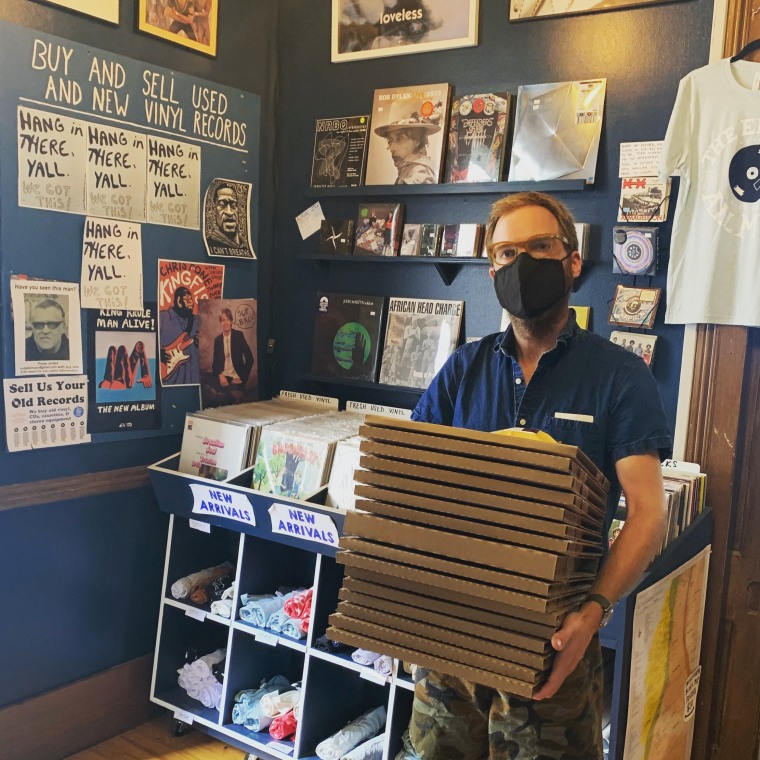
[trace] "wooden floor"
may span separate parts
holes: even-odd
[[[71,756],[66,760],[244,760],[246,753],[222,743],[198,731],[193,730],[181,737],[173,737],[171,733],[173,722],[172,716],[167,714],[112,739]]]

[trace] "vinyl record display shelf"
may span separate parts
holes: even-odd
[[[427,266],[433,265],[446,286],[450,285],[456,278],[463,266],[490,266],[490,260],[486,257],[480,257],[403,256],[355,255],[351,254],[343,255],[324,255],[316,253],[314,254],[301,254],[299,258],[315,261],[323,267],[329,267],[332,263],[377,264],[402,266],[406,265]]]
[[[428,196],[437,195],[501,195],[512,193],[530,191],[551,193],[581,191],[590,186],[582,179],[570,180],[524,181],[509,181],[474,183],[405,184],[399,185],[365,185],[351,187],[310,188],[307,194],[311,197],[358,197],[369,198],[402,197],[420,195]]]
[[[337,546],[273,531],[271,508],[278,504],[293,515],[294,522],[313,526],[326,516],[332,520],[335,536],[341,536],[346,512],[322,506],[325,488],[304,501],[258,492],[243,485],[251,481],[251,469],[228,481],[218,482],[179,473],[177,454],[147,468],[161,509],[170,514],[170,521],[150,701],[172,711],[175,718],[257,757],[284,760],[314,757],[317,744],[369,709],[384,705],[388,714],[383,759],[392,760],[402,747],[402,736],[411,715],[413,684],[395,660],[391,676],[384,677],[371,668],[356,663],[348,656],[322,652],[314,647],[314,641],[326,632],[329,615],[335,611],[344,570],[335,560]],[[275,741],[268,732],[254,733],[232,722],[234,695],[242,689],[258,688],[261,681],[279,674],[302,684],[302,712],[296,735],[289,741]],[[314,588],[310,629],[306,639],[294,640],[257,627],[239,619],[240,594],[271,594],[281,586]],[[189,574],[226,561],[236,566],[232,619],[210,614],[210,607],[172,598],[170,591],[173,582]],[[185,651],[192,645],[201,655],[225,647],[227,651],[222,700],[219,710],[207,708],[187,695],[177,684],[177,670],[183,665]],[[220,515],[199,514],[192,511],[209,493],[220,505],[234,505],[239,519],[244,511],[253,519],[248,523]]]

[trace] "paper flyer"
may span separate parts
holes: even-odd
[[[88,322],[89,420],[88,430],[92,433],[111,432],[126,432],[132,430],[158,429],[161,425],[160,393],[158,381],[157,352],[157,309],[155,303],[146,303],[144,310],[134,311],[92,310],[88,311]]]
[[[14,324],[15,375],[19,376],[61,374],[83,374],[79,287],[77,283],[56,282],[15,278],[11,282],[11,302]]]
[[[88,217],[85,221],[82,254],[81,281],[81,307],[87,309],[139,310],[143,307],[142,292],[143,281],[141,228],[139,224],[115,220],[101,219]]]
[[[87,377],[81,376],[53,376],[41,378],[12,378],[4,380],[4,394],[7,447],[10,452],[85,443],[91,441],[87,429]]]

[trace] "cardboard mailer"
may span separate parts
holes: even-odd
[[[459,562],[454,562],[429,555],[358,538],[345,536],[340,539],[340,547],[353,553],[409,566],[442,572],[457,577],[465,578],[525,593],[525,607],[545,611],[562,603],[562,599],[573,596],[590,589],[595,576],[591,575],[581,580],[570,582],[548,582]]]
[[[397,617],[409,618],[423,624],[427,624],[436,629],[443,629],[489,641],[496,645],[506,645],[518,653],[514,661],[524,665],[536,666],[542,660],[522,661],[523,654],[539,655],[543,658],[552,653],[548,639],[538,640],[492,626],[484,625],[460,618],[416,608],[412,608],[394,601],[367,594],[362,594],[343,587],[337,595],[342,601],[368,608],[377,612],[386,612]]]
[[[357,469],[354,474],[355,482],[388,489],[402,495],[411,495],[420,499],[427,499],[426,508],[435,509],[430,503],[441,502],[436,511],[455,512],[459,504],[471,505],[481,509],[494,510],[505,513],[503,519],[516,527],[521,527],[514,519],[518,517],[528,520],[541,520],[542,524],[551,521],[565,524],[600,533],[603,519],[590,511],[581,498],[576,495],[567,508],[523,500],[495,493],[477,491],[449,484],[440,484],[432,482],[420,483],[408,477]],[[532,529],[526,524],[524,529]],[[397,501],[388,499],[393,503]]]
[[[490,610],[512,617],[520,618],[556,628],[568,610],[576,607],[585,597],[585,593],[562,600],[556,608],[544,612],[530,609],[521,605],[526,599],[527,595],[486,584],[466,580],[443,574],[368,557],[350,552],[339,552],[336,560],[350,569],[349,574],[354,577],[374,581],[381,577],[381,583],[392,587],[430,595],[453,602],[459,602],[472,606],[478,599],[487,601],[482,605]],[[364,575],[367,570],[373,575]]]
[[[596,572],[599,560],[564,556],[549,552],[467,536],[387,519],[379,516],[350,511],[346,516],[344,534],[406,548],[427,552],[443,558],[470,562],[546,580],[567,580],[578,574],[583,575]]]
[[[428,612],[432,615],[443,616],[457,624],[458,628],[471,622],[475,625],[503,632],[505,636],[514,636],[518,638],[504,642],[532,651],[542,652],[546,650],[549,640],[557,628],[557,625],[536,623],[520,617],[511,617],[502,613],[473,605],[482,603],[480,599],[468,597],[466,603],[456,599],[441,599],[431,594],[432,589],[427,589],[423,593],[391,587],[385,584],[395,579],[380,574],[354,569],[352,573],[358,572],[363,574],[364,578],[350,576],[344,577],[343,590],[368,596],[380,601],[385,600],[414,609],[419,615]]]
[[[603,473],[579,447],[570,445],[508,436],[496,433],[490,433],[429,423],[385,417],[377,415],[366,415],[365,424],[375,427],[408,431],[416,433],[425,433],[441,437],[482,443],[569,458],[577,463],[601,484],[605,488],[609,489],[609,483]]]
[[[367,455],[360,457],[360,466],[367,470],[405,477],[414,481],[418,492],[426,490],[426,484],[418,481],[429,481],[474,489],[509,496],[531,502],[540,502],[569,508],[578,505],[587,510],[589,514],[600,518],[603,513],[599,505],[589,501],[585,493],[581,493],[581,486],[575,491],[562,491],[519,483],[471,473],[467,474],[439,467],[419,465]],[[580,500],[574,497],[581,496]]]
[[[488,459],[478,454],[469,456],[447,451],[445,452],[406,446],[399,443],[387,443],[373,440],[363,439],[360,446],[361,452],[376,456],[456,470],[466,473],[472,472],[491,475],[500,480],[507,480],[537,485],[584,494],[605,508],[607,503],[607,491],[596,481],[588,476],[578,477],[570,473],[559,473],[547,470],[512,464],[502,459]]]
[[[416,651],[408,647],[387,643],[368,634],[375,633],[372,626],[368,626],[366,631],[360,634],[332,627],[327,628],[326,634],[330,639],[350,646],[359,647],[386,654],[397,659],[415,662],[418,666],[432,669],[526,698],[532,697],[535,689],[534,685],[496,674],[488,670],[463,665],[444,658]]]
[[[553,659],[553,655],[549,653],[542,655],[530,653],[486,639],[454,632],[448,629],[413,620],[404,616],[395,615],[347,602],[339,602],[336,612],[349,618],[387,627],[400,632],[406,633],[489,656],[541,673],[546,671]]]
[[[509,524],[501,525],[471,521],[453,514],[430,513],[417,509],[410,509],[379,501],[357,499],[355,509],[414,524],[430,525],[446,530],[479,537],[501,541],[526,547],[554,552],[568,556],[580,556],[597,557],[602,555],[601,536],[597,536],[595,541],[577,541],[537,534],[512,528]]]
[[[422,653],[426,652],[436,656],[473,667],[487,669],[496,674],[534,685],[540,680],[544,674],[533,669],[475,652],[470,649],[457,647],[383,626],[355,619],[339,613],[334,613],[327,619],[332,628],[362,634],[372,635],[381,641],[385,641],[392,645],[396,644]],[[380,650],[380,654],[387,653]]]

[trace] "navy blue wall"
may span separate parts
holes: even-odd
[[[506,0],[480,0],[480,42],[477,47],[340,64],[330,64],[330,15],[327,1],[279,0],[283,22],[279,34],[280,69],[277,161],[282,175],[275,236],[276,324],[280,346],[277,378],[282,387],[318,391],[369,401],[412,405],[417,397],[412,395],[310,385],[298,376],[309,371],[315,292],[319,289],[336,292],[465,299],[465,336],[481,336],[499,329],[500,312],[486,267],[466,266],[451,286],[445,286],[432,267],[345,262],[326,265],[297,259],[300,254],[317,251],[315,237],[302,242],[293,217],[317,199],[308,193],[315,118],[370,113],[374,88],[441,82],[450,82],[458,93],[507,90],[516,95],[518,85],[607,76],[605,119],[595,184],[587,190],[557,194],[573,211],[578,221],[592,223],[591,255],[580,290],[572,297],[574,303],[593,307],[592,330],[609,337],[608,312],[616,283],[625,280],[612,274],[611,240],[619,194],[618,147],[621,141],[662,140],[681,76],[707,62],[712,5],[708,0],[696,0],[587,15],[508,23]],[[408,222],[484,222],[494,195],[407,197]],[[659,336],[653,370],[674,426],[683,328],[663,325],[664,303],[658,314],[654,332]],[[319,198],[326,216],[356,218],[360,196],[346,199]],[[665,287],[667,244],[653,285]]]
[[[0,511],[0,555],[3,559],[4,575],[0,599],[0,707],[60,686],[147,653],[154,648],[167,524],[166,516],[159,511],[150,487],[110,496]],[[226,283],[225,294],[236,297],[256,295],[256,277],[271,283],[270,263],[274,201],[272,192],[273,68],[277,7],[269,0],[225,0],[220,16],[218,58],[212,59],[135,31],[137,0],[122,0],[119,27],[28,0],[4,0],[0,5],[0,19],[260,95],[262,99],[259,262],[249,266],[250,275]],[[179,440],[166,425],[160,437],[122,437],[118,441],[10,454],[0,445],[0,486],[152,463],[179,449]],[[198,408],[198,389],[174,389],[163,394],[164,409],[179,420],[185,410]],[[40,258],[57,271],[56,250],[34,250],[34,270],[41,271]],[[259,294],[261,336],[269,333],[267,288]],[[145,252],[146,261],[154,268],[157,251]],[[168,257],[182,258],[182,251],[173,251]],[[5,205],[3,213],[12,213],[12,205]]]

